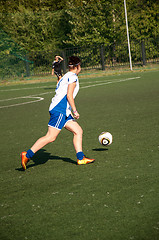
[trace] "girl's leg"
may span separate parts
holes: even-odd
[[[77,160],[77,164],[79,165],[83,164],[87,164],[91,163],[95,161],[95,159],[86,158],[82,150],[82,137],[83,131],[82,129],[77,122],[73,121],[68,121],[65,126],[66,129],[70,131],[74,134],[73,141],[74,147],[76,152]]]
[[[26,166],[28,161],[29,161],[29,159],[33,157],[36,152],[49,143],[55,141],[56,138],[60,132],[61,131],[57,129],[52,127],[48,127],[48,131],[46,135],[38,139],[32,147],[26,152],[22,152],[21,155],[21,164],[24,170],[26,170]]]
[[[81,152],[82,152],[82,137],[83,131],[82,129],[77,122],[73,121],[68,121],[65,126],[66,129],[70,131],[74,134],[73,141],[74,146],[76,153]]]
[[[49,143],[50,143],[56,140],[57,137],[60,132],[61,131],[57,129],[49,126],[48,129],[48,131],[46,135],[38,139],[31,148],[31,150],[35,153]]]

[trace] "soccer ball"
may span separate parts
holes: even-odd
[[[103,145],[103,146],[107,146],[111,144],[113,140],[112,134],[108,132],[103,132],[99,135],[98,140],[99,138],[99,143]]]

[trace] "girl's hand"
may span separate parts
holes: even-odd
[[[79,115],[80,116],[78,112],[76,111],[78,110],[74,111],[73,112],[74,118],[79,119]]]

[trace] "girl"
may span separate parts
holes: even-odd
[[[81,63],[79,58],[75,56],[69,57],[69,70],[60,80],[57,85],[56,89],[56,93],[51,102],[49,109],[50,116],[50,120],[48,124],[48,131],[46,135],[37,140],[33,146],[26,152],[21,152],[21,164],[24,170],[26,170],[26,166],[29,159],[33,157],[35,153],[49,143],[55,141],[58,135],[63,127],[73,133],[73,142],[76,153],[77,159],[77,163],[78,165],[91,163],[95,161],[95,159],[86,158],[82,150],[82,138],[83,130],[75,120],[79,118],[79,114],[76,108],[74,99],[79,91],[79,86],[78,75],[81,70]],[[74,114],[72,116],[71,110]]]
[[[52,65],[52,75],[56,74],[54,75],[56,75],[58,80],[57,81],[58,84],[58,81],[62,78],[61,67],[60,65],[61,63],[64,59],[60,56],[55,56],[55,59]]]

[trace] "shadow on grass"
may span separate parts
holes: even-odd
[[[95,151],[107,151],[109,149],[105,148],[95,148],[91,150]]]
[[[48,152],[44,149],[42,149],[38,151],[28,163],[27,165],[27,169],[32,168],[30,167],[34,167],[38,165],[44,164],[49,160],[61,160],[65,162],[67,162],[73,164],[77,164],[77,162],[69,158],[58,156],[52,156],[51,153]],[[14,170],[23,171],[24,171],[22,167],[21,168],[17,168]],[[31,161],[34,163],[29,164],[30,162]]]

